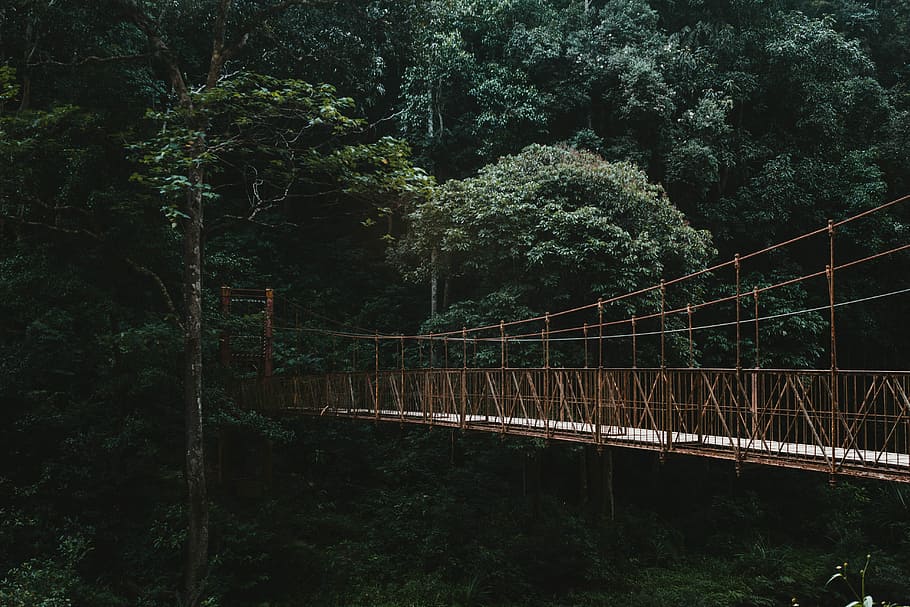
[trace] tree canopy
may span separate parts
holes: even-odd
[[[493,324],[590,304],[730,259],[874,207],[910,191],[910,5],[904,0],[672,0],[368,0],[360,3],[307,0],[14,0],[0,5],[0,444],[0,604],[16,606],[447,604],[785,605],[794,595],[832,604],[840,596],[815,584],[830,575],[831,555],[873,554],[888,595],[907,597],[908,496],[902,488],[758,474],[740,481],[726,468],[671,462],[665,473],[647,456],[618,457],[617,482],[624,492],[615,522],[604,521],[589,482],[605,468],[581,449],[380,429],[290,423],[241,408],[236,386],[258,370],[218,365],[219,341],[232,331],[260,349],[261,313],[224,317],[219,287],[271,288],[296,306],[297,325],[275,327],[276,366],[282,374],[362,369],[376,361],[343,340],[348,332],[401,334]],[[837,309],[838,359],[843,368],[904,369],[910,356],[905,251],[880,262],[837,271],[836,284]],[[729,365],[735,345],[763,366],[823,367],[829,364],[828,286],[821,274],[813,284],[794,284],[761,296],[762,344],[722,328],[694,343],[694,365]],[[822,271],[829,260],[827,232],[742,264],[742,292]],[[836,229],[836,265],[873,254],[910,237],[910,206],[901,205]],[[730,276],[711,275],[669,294],[673,305],[732,295]],[[427,366],[425,351],[379,350],[380,364]],[[619,318],[658,306],[654,291],[606,310]],[[579,366],[581,347],[565,345],[554,363]],[[668,494],[694,505],[686,515]]]
[[[558,310],[625,293],[660,282],[661,277],[684,275],[704,267],[714,254],[708,233],[693,229],[659,186],[650,183],[643,171],[626,162],[608,163],[594,153],[561,147],[533,145],[483,168],[476,177],[445,182],[430,199],[419,205],[408,216],[407,230],[393,256],[411,278],[424,283],[431,274],[432,251],[436,251],[440,273],[456,283],[451,296],[461,307],[496,292],[513,293],[526,308],[538,314],[550,310]],[[489,309],[486,321],[498,321],[505,310]]]

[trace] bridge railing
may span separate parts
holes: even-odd
[[[356,417],[472,429],[546,438],[674,452],[827,471],[831,473],[910,480],[910,372],[756,370],[752,369],[645,369],[487,368],[481,369],[428,369],[326,374],[267,378],[243,384],[240,397],[245,406],[265,411]]]

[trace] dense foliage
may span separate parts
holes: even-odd
[[[0,6],[0,373],[0,605],[333,605],[556,604],[719,605],[845,604],[850,598],[823,583],[845,558],[855,569],[871,553],[868,582],[875,599],[909,600],[910,536],[906,488],[847,482],[828,488],[825,477],[752,469],[737,480],[730,466],[615,452],[615,521],[608,517],[601,456],[578,448],[434,431],[274,420],[240,409],[232,386],[243,370],[217,367],[218,339],[227,322],[219,313],[218,286],[269,287],[302,303],[303,324],[312,329],[332,320],[372,330],[454,329],[590,303],[762,247],[910,191],[910,9],[905,1],[428,0],[345,2],[238,0],[15,0]],[[183,458],[188,320],[187,241],[199,227],[202,382],[210,538],[203,596],[188,596],[180,579],[187,543],[187,468]],[[905,295],[838,312],[841,366],[905,369],[910,350]],[[826,365],[825,318],[817,313],[769,322],[761,362],[802,366]],[[854,259],[907,240],[910,210],[899,208],[837,231],[838,259]],[[278,335],[278,371],[321,370],[352,366],[344,347],[308,332]],[[746,289],[814,271],[827,262],[827,242],[788,249],[743,268]],[[839,278],[841,301],[907,288],[906,253]],[[825,304],[827,292],[797,285],[763,301],[768,314]],[[696,345],[700,364],[729,364],[730,334]],[[706,280],[678,298],[730,294]]]

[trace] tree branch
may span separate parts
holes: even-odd
[[[147,53],[140,54],[118,55],[106,57],[94,56],[89,56],[69,62],[64,62],[50,59],[42,61],[27,63],[28,67],[37,67],[50,65],[54,66],[75,67],[90,64],[104,64],[108,63],[147,60],[154,55]]]
[[[212,238],[228,230],[231,225],[236,225],[240,223],[247,224],[270,230],[275,230],[283,228],[291,228],[296,229],[301,226],[296,223],[284,221],[277,223],[271,223],[255,219],[251,216],[229,215],[224,215],[220,217],[221,221],[206,229],[206,238]]]
[[[175,322],[181,330],[185,329],[172,298],[163,281],[156,273],[127,256],[122,256],[123,260],[131,269],[152,279],[155,283],[169,311],[173,316]],[[63,234],[87,237],[100,244],[107,244],[102,236],[92,231],[80,228],[66,228],[41,222],[32,221],[10,216],[2,216],[3,220],[21,225],[39,228]]]
[[[167,69],[169,81],[178,97],[182,107],[192,109],[192,102],[187,85],[184,79],[176,56],[163,40],[158,30],[157,25],[140,7],[134,0],[113,0],[114,4],[122,9],[124,20],[132,23],[145,35],[153,56],[161,60]]]
[[[223,50],[224,60],[226,61],[234,57],[244,48],[253,32],[270,18],[283,12],[293,6],[320,4],[333,4],[332,0],[281,0],[280,2],[263,8],[258,11],[241,26],[240,30],[235,40]]]
[[[166,286],[160,276],[145,266],[139,264],[129,257],[124,257],[124,261],[135,271],[148,277],[156,284],[168,309],[172,315],[175,322],[181,331],[185,331],[185,327],[180,319],[180,315],[177,310],[172,298]]]
[[[217,9],[216,18],[213,30],[213,43],[209,69],[206,82],[206,88],[212,88],[216,86],[225,62],[228,58],[225,54],[225,43],[227,16],[231,5],[231,0],[219,0]]]

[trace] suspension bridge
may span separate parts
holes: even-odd
[[[885,263],[896,276],[910,247],[906,231],[895,230],[894,243],[861,243],[862,223],[897,211],[908,195],[787,240],[684,276],[566,310],[482,326],[422,334],[390,334],[353,327],[318,314],[267,289],[222,288],[222,307],[226,315],[261,314],[263,330],[245,338],[224,332],[220,351],[224,365],[255,367],[258,375],[241,383],[238,395],[244,406],[275,414],[331,416],[454,428],[655,451],[663,458],[674,453],[729,460],[739,469],[747,463],[813,470],[831,474],[910,482],[910,370],[899,367],[891,370],[842,368],[838,365],[837,332],[839,315],[862,306],[907,306],[910,286],[872,293],[861,292],[869,272]],[[821,369],[765,368],[764,361],[774,359],[761,346],[779,336],[782,323],[801,316],[827,325],[819,349],[826,350],[828,365]],[[276,333],[316,334],[344,344],[345,368],[318,373],[272,372]],[[746,284],[749,267],[772,267],[778,254],[789,247],[818,261],[819,269],[770,284]],[[720,333],[730,345],[728,366],[705,368],[698,363],[699,346]],[[782,309],[781,302],[804,301],[807,306]],[[713,299],[693,299],[693,293],[722,293]]]

